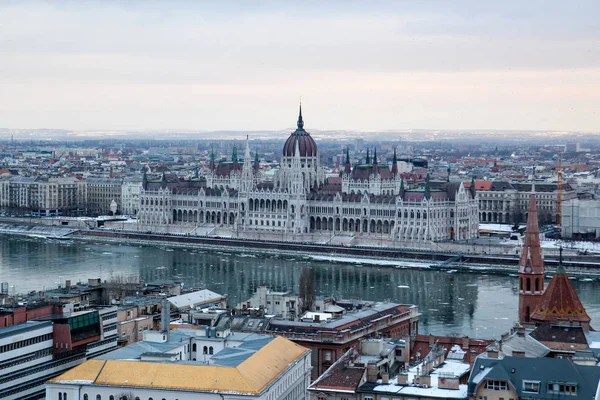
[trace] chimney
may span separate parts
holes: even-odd
[[[443,389],[447,389],[458,390],[460,385],[459,378],[457,377],[438,377],[438,388]]]
[[[166,333],[167,338],[167,342],[169,341],[170,327],[170,304],[168,300],[164,299],[162,303],[161,316],[161,332]]]
[[[435,341],[435,337],[431,334],[429,336],[429,345],[432,346],[433,346],[433,345]]]
[[[462,338],[462,348],[464,349],[468,349],[469,347],[469,343],[470,341],[468,336],[466,336]]]
[[[498,351],[495,347],[494,349],[488,349],[487,352],[487,357],[491,359],[498,359]]]
[[[400,385],[406,385],[408,380],[408,374],[404,373],[401,373],[397,375],[397,384]]]
[[[65,280],[65,288],[69,289],[71,286],[71,280]]]
[[[389,384],[389,373],[387,372],[385,372],[381,374],[382,376],[382,383],[385,384]]]
[[[320,321],[320,315],[316,314],[315,313],[313,320],[314,322],[319,323]]]
[[[369,362],[367,366],[367,382],[373,383],[377,382],[377,378],[378,372],[377,366],[375,362]]]
[[[421,385],[425,385],[429,387],[431,386],[431,375],[427,374],[428,375],[422,375],[420,381]]]

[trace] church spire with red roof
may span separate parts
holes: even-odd
[[[523,248],[519,262],[519,323],[531,323],[531,315],[542,300],[544,289],[544,280],[545,268],[540,245],[538,219],[535,195],[531,193],[528,212],[527,224]]]

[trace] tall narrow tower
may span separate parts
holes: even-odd
[[[538,219],[535,195],[532,193],[530,197],[526,230],[524,244],[519,263],[519,323],[531,323],[531,316],[543,298],[545,269],[540,245]]]

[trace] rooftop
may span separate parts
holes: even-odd
[[[261,335],[247,335],[247,340],[236,348],[227,348],[214,355],[215,365],[207,365],[200,362],[151,362],[124,358],[132,355],[127,353],[133,345],[86,362],[51,380],[50,383],[82,383],[123,387],[149,387],[161,389],[171,389],[248,394],[257,394],[262,392],[287,369],[310,351],[284,338]],[[155,343],[141,343],[148,346],[144,353],[163,353],[165,349],[176,341],[176,335],[182,332],[173,331],[171,342],[165,344]],[[138,350],[142,350],[141,346],[137,346]]]

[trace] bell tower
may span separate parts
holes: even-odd
[[[531,316],[543,298],[545,269],[540,245],[538,219],[535,195],[532,193],[530,197],[526,230],[524,243],[519,262],[519,323],[523,324],[531,323]]]

